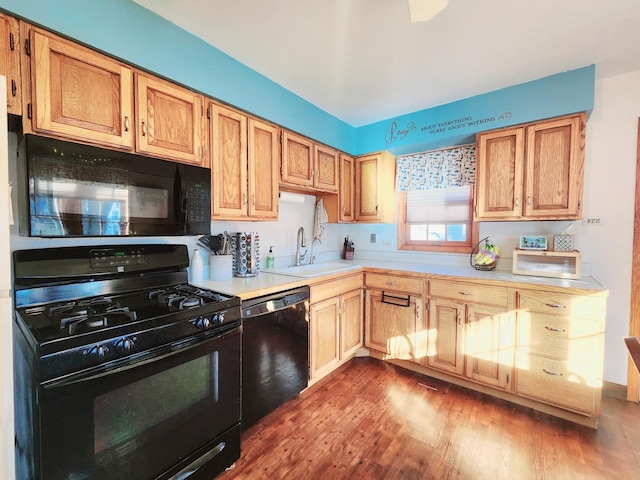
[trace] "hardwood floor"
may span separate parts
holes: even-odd
[[[599,430],[594,430],[447,383],[419,375],[375,359],[357,357],[243,433],[242,456],[232,469],[219,476],[219,480],[242,479],[450,479],[637,479],[640,475],[640,405],[626,401],[623,389],[604,395]]]

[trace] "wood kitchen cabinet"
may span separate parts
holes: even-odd
[[[363,300],[362,285],[363,279],[362,273],[340,278],[310,286],[310,380],[316,381],[328,374],[340,365],[350,359],[363,344]]]
[[[600,409],[604,350],[604,334],[606,307],[606,298],[600,294],[589,295],[580,293],[573,294],[520,289],[517,293],[517,345],[515,391],[519,395],[528,397],[585,415],[596,417]]]
[[[394,186],[395,172],[395,157],[388,152],[383,151],[356,157],[355,162],[355,222],[367,222],[390,223],[395,221],[395,190]]]
[[[25,41],[22,58],[24,101],[23,129],[25,133],[38,133],[131,151],[134,147],[133,120],[133,73],[130,67],[96,52],[56,36],[46,31],[21,22],[21,35]]]
[[[365,345],[369,348],[383,354],[383,358],[406,360],[416,363],[423,363],[427,350],[427,331],[424,313],[424,302],[425,280],[421,277],[390,275],[378,273],[365,273],[366,294],[365,309]]]
[[[211,144],[212,204],[212,218],[222,220],[276,220],[278,216],[278,173],[279,155],[278,128],[274,126],[247,116],[235,110],[211,103],[209,107],[211,120]]]
[[[463,376],[469,379],[495,388],[510,389],[513,366],[515,339],[515,320],[511,310],[513,295],[508,288],[504,287],[440,280],[431,280],[429,284],[429,313],[428,323],[429,333],[428,366],[451,374]]]
[[[204,96],[142,72],[135,72],[136,95],[135,99],[136,129],[136,151],[147,155],[174,160],[179,162],[208,167],[208,158],[206,154],[206,141],[204,107]]]
[[[282,130],[282,137],[281,187],[301,191],[338,193],[339,171],[338,151],[286,130]]]
[[[582,201],[586,117],[585,113],[477,134],[476,204],[474,209],[477,220],[544,220],[577,219],[581,217]]]
[[[321,195],[327,214],[329,223],[353,223],[355,219],[355,159],[351,156],[341,153],[340,156],[340,174],[339,191],[338,195],[329,194]]]
[[[22,115],[21,91],[20,58],[20,39],[19,24],[18,20],[10,16],[0,13],[0,75],[6,76],[7,86],[7,109],[9,114]]]
[[[150,156],[208,167],[204,111],[204,96],[143,72],[134,71],[130,66],[26,23],[21,22],[21,34],[26,40],[22,55],[23,97],[23,129],[25,133],[35,133],[139,153]]]

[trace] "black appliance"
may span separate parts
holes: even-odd
[[[19,178],[26,180],[20,187],[20,234],[37,237],[122,236],[158,236],[210,234],[211,183],[210,169],[121,152],[31,135],[25,135],[19,149]]]
[[[298,288],[242,301],[243,334],[242,339],[243,364],[242,373],[242,430],[246,429],[287,401],[295,397],[308,386],[309,368],[309,286],[303,286]]]
[[[74,247],[14,251],[15,304],[16,310],[14,334],[16,447],[17,478],[21,480],[102,479],[211,479],[240,458],[241,375],[241,314],[239,298],[195,287],[187,282],[188,255],[186,245],[145,245]]]

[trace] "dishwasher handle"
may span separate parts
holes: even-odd
[[[304,286],[293,289],[242,301],[241,307],[242,313],[242,318],[246,318],[253,317],[282,310],[304,302],[308,302],[310,295],[308,286]]]

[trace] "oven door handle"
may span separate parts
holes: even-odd
[[[242,327],[238,326],[218,335],[209,337],[203,340],[199,336],[199,341],[193,338],[187,339],[149,351],[147,356],[140,358],[136,361],[132,362],[126,359],[99,366],[97,372],[95,368],[79,373],[74,373],[50,380],[42,382],[41,386],[47,391],[70,386],[84,384],[96,380],[140,368],[153,362],[157,362],[169,359],[177,355],[181,355],[187,353],[191,350],[204,346],[204,344],[221,340],[229,336],[240,334]]]

